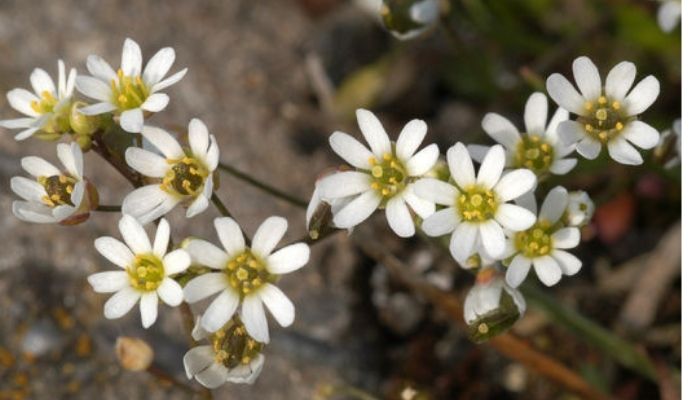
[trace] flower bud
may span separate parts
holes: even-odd
[[[397,38],[401,40],[408,40],[418,36],[435,24],[438,19],[440,12],[439,0],[384,0],[380,10],[380,17],[385,27]]]
[[[525,312],[526,304],[523,296],[519,291],[508,286],[503,278],[503,274],[494,268],[485,268],[478,273],[475,284],[470,290],[464,302],[464,317],[468,326],[470,339],[478,343],[483,342],[509,329]]]
[[[118,337],[116,343],[115,350],[118,360],[123,368],[130,371],[142,371],[149,368],[153,360],[154,354],[152,348],[144,341],[140,339],[131,337]]]
[[[89,137],[99,129],[101,122],[101,117],[97,115],[91,116],[83,114],[79,109],[88,105],[83,102],[75,101],[70,108],[70,118],[69,116],[70,127],[77,136],[85,136]],[[82,144],[80,148],[83,148]]]
[[[568,226],[577,227],[581,227],[589,223],[595,210],[595,206],[588,194],[584,191],[572,191],[574,192],[569,192],[567,209],[564,218]]]
[[[307,230],[311,239],[316,240],[324,236],[337,229],[333,224],[333,217],[334,213],[347,204],[352,198],[342,198],[330,200],[323,199],[320,189],[320,183],[327,177],[338,171],[334,171],[331,173],[325,174],[317,180],[314,191],[307,207],[306,216]]]

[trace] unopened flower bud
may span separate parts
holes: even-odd
[[[89,137],[99,129],[101,122],[101,117],[97,115],[92,116],[83,114],[79,109],[80,109],[88,105],[83,102],[74,102],[70,109],[70,118],[69,116],[70,127],[77,136],[85,136]],[[83,148],[82,144],[80,148]]]
[[[401,40],[408,40],[418,36],[435,24],[438,19],[440,12],[439,0],[384,0],[380,10],[380,17],[385,27],[397,38]]]
[[[337,228],[333,224],[333,219],[334,211],[336,212],[351,200],[348,198],[344,198],[328,200],[323,198],[320,188],[320,183],[328,176],[332,175],[332,172],[323,176],[317,180],[314,191],[308,205],[306,215],[307,230],[311,239],[316,240],[325,236]]]
[[[478,273],[475,284],[468,293],[464,303],[464,317],[469,329],[470,339],[478,343],[483,342],[509,329],[525,312],[526,304],[523,296],[519,291],[508,286],[504,280],[501,272],[494,268],[485,268]]]
[[[116,343],[115,350],[118,360],[123,368],[130,371],[142,371],[148,369],[152,363],[154,354],[152,348],[144,341],[140,339],[131,337],[118,337]]]

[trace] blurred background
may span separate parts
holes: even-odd
[[[361,106],[375,111],[394,138],[408,119],[424,118],[430,127],[426,141],[438,143],[443,151],[456,141],[491,144],[479,124],[489,110],[504,114],[520,127],[525,100],[534,91],[544,91],[545,77],[558,71],[571,78],[571,62],[579,55],[589,55],[604,73],[623,59],[636,63],[640,78],[653,73],[661,82],[661,95],[643,118],[662,132],[681,116],[681,29],[665,34],[655,20],[660,2],[648,0],[453,0],[442,3],[440,22],[412,41],[399,41],[368,11],[368,3],[335,0],[195,1],[0,0],[0,92],[28,86],[31,69],[41,66],[55,77],[57,57],[86,74],[84,59],[96,53],[118,66],[125,36],[140,43],[146,60],[161,47],[173,46],[178,56],[173,69],[190,68],[184,80],[170,89],[171,104],[148,123],[179,131],[193,116],[204,120],[222,147],[222,160],[300,198],[310,198],[316,178],[327,168],[341,163],[326,143],[334,129],[358,135],[353,111]],[[487,346],[473,344],[445,315],[392,279],[383,268],[359,251],[342,233],[313,247],[311,263],[279,284],[296,305],[297,319],[291,328],[282,330],[274,322],[263,372],[254,386],[226,385],[215,392],[216,398],[259,399],[387,398],[392,399],[568,399],[577,397]],[[85,280],[89,274],[111,268],[91,244],[100,235],[117,235],[117,214],[97,213],[79,227],[29,225],[12,216],[9,178],[21,174],[19,159],[30,154],[56,160],[54,145],[34,139],[16,143],[8,131],[0,132],[0,240],[0,399],[146,398],[186,399],[193,394],[149,375],[122,370],[113,352],[117,336],[141,337],[155,349],[155,365],[184,381],[181,359],[189,344],[178,311],[161,306],[158,322],[145,332],[135,311],[114,322],[101,316],[106,296],[94,294]],[[644,167],[625,167],[602,158],[583,163],[564,181],[568,190],[587,189],[599,209],[576,253],[584,262],[582,272],[547,291],[558,301],[619,335],[652,360],[656,379],[647,378],[613,360],[614,348],[602,349],[533,306],[512,332],[581,375],[594,387],[622,399],[677,399],[681,362],[680,223],[680,169],[664,170],[650,153]],[[383,245],[416,271],[462,299],[474,279],[440,252],[417,239],[400,240],[390,233],[382,214],[370,221]],[[245,229],[251,232],[270,214],[289,218],[288,242],[305,235],[303,212],[223,174],[219,194]],[[86,174],[98,187],[103,204],[118,204],[129,189],[127,182],[93,154],[86,154]],[[187,221],[179,208],[169,216],[177,238],[193,235],[214,239],[212,221],[217,211],[211,206],[203,216]],[[4,96],[0,97],[0,118],[16,118]],[[564,182],[553,178],[547,187]]]

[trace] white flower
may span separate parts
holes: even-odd
[[[185,300],[189,303],[197,302],[214,294],[220,293],[209,306],[202,317],[202,327],[209,332],[214,332],[222,328],[232,317],[241,303],[241,319],[250,336],[259,342],[269,343],[268,326],[263,303],[282,327],[287,327],[294,321],[295,313],[294,306],[284,293],[275,285],[280,276],[301,268],[308,262],[310,250],[306,243],[297,243],[287,246],[272,253],[287,229],[287,221],[280,217],[270,217],[263,222],[253,237],[251,247],[247,246],[242,232],[238,224],[231,218],[216,218],[214,223],[219,239],[225,251],[204,240],[194,239],[187,243],[186,248],[194,262],[216,270],[194,278],[184,288]]]
[[[216,388],[227,382],[253,384],[262,370],[265,358],[261,352],[264,345],[249,336],[239,318],[234,318],[221,329],[212,334],[201,328],[201,318],[198,317],[192,333],[193,338],[198,341],[210,337],[211,344],[196,346],[188,351],[183,358],[185,371],[189,379],[194,378],[204,386],[210,389]]]
[[[562,108],[558,108],[547,126],[548,106],[546,95],[540,93],[533,93],[526,103],[524,116],[525,132],[521,135],[516,127],[504,117],[498,114],[492,113],[487,114],[482,121],[482,127],[492,139],[504,146],[506,150],[506,167],[515,168],[528,168],[538,175],[549,173],[560,175],[565,174],[575,167],[577,160],[572,158],[564,158],[575,150],[575,146],[565,146],[560,141],[557,132],[558,125],[569,118],[569,113]],[[488,149],[488,146],[470,145],[468,147],[474,159],[481,162]]]
[[[175,51],[169,47],[160,49],[148,62],[142,73],[142,58],[140,46],[128,37],[124,42],[120,69],[116,73],[112,68],[103,58],[95,55],[90,55],[87,60],[87,68],[92,76],[78,76],[76,83],[77,88],[82,94],[100,102],[80,109],[85,115],[94,115],[112,112],[119,117],[120,126],[127,132],[136,133],[140,132],[143,126],[144,112],[158,112],[164,109],[169,101],[168,95],[159,92],[181,80],[187,72],[186,68],[164,79],[175,60]]]
[[[408,2],[404,1],[400,2],[385,2],[379,5],[379,14],[385,26],[392,34],[396,38],[402,40],[410,40],[420,35],[436,24],[440,15],[440,4],[438,0],[416,0]]]
[[[369,149],[348,134],[340,132],[333,133],[329,139],[332,149],[357,170],[337,173],[325,178],[320,185],[321,198],[331,200],[355,196],[346,206],[334,213],[333,223],[337,228],[348,229],[359,224],[365,220],[378,208],[385,208],[389,225],[396,234],[402,237],[411,237],[415,232],[415,226],[408,206],[423,219],[435,212],[435,205],[416,196],[413,191],[413,182],[431,170],[439,157],[438,145],[432,144],[416,152],[427,132],[427,125],[422,120],[413,120],[406,124],[395,144],[391,142],[380,122],[370,111],[359,109],[356,114],[361,131],[370,148]]]
[[[82,222],[89,214],[89,209],[92,205],[86,192],[88,184],[83,177],[83,154],[76,142],[69,144],[62,143],[57,145],[57,155],[64,169],[58,168],[40,157],[32,156],[22,158],[21,163],[24,170],[35,178],[13,177],[11,181],[11,188],[16,194],[24,199],[23,201],[14,201],[12,205],[12,211],[18,218],[24,221],[38,223],[62,223],[66,224]]]
[[[464,317],[465,321],[469,326],[490,315],[502,309],[503,291],[511,298],[520,317],[526,312],[526,303],[524,298],[520,291],[509,286],[502,277],[502,273],[493,268],[488,268],[480,270],[477,276],[475,284],[469,291],[464,303]],[[488,331],[488,325],[486,328],[482,327],[481,331]]]
[[[73,94],[76,77],[76,70],[72,67],[66,79],[65,66],[62,60],[58,60],[58,77],[57,86],[47,72],[40,68],[34,69],[30,76],[30,80],[34,93],[25,89],[17,88],[7,92],[7,99],[12,108],[28,117],[0,121],[0,126],[9,129],[24,129],[15,136],[15,140],[21,141],[27,139],[39,130],[43,130],[47,132],[60,134],[69,129],[67,117],[62,120],[54,118],[68,111]]]
[[[588,194],[584,191],[575,191],[568,194],[568,206],[565,214],[566,224],[573,227],[581,227],[589,223],[595,211],[595,206]]]
[[[159,222],[153,243],[151,243],[145,230],[136,219],[129,215],[123,215],[119,222],[119,227],[124,243],[112,237],[105,236],[95,240],[95,247],[99,253],[122,270],[94,273],[87,279],[97,293],[114,293],[104,305],[104,314],[107,319],[116,319],[125,315],[140,299],[140,311],[143,328],[149,328],[157,319],[159,298],[170,307],[179,306],[183,298],[183,291],[179,284],[169,276],[183,272],[189,267],[191,262],[189,254],[181,248],[167,253],[170,236],[170,226],[165,218]]]
[[[633,147],[630,142],[643,149],[652,149],[659,142],[659,131],[636,118],[656,100],[660,91],[659,82],[654,76],[648,76],[640,82],[631,90],[636,74],[635,64],[626,61],[618,64],[609,72],[603,88],[598,69],[588,57],[578,57],[573,64],[574,77],[581,94],[577,91],[569,81],[560,74],[554,74],[547,79],[547,90],[554,101],[562,107],[579,116],[576,121],[565,121],[560,124],[558,130],[561,139],[565,145],[576,143],[576,149],[584,158],[593,159],[599,155],[602,145],[606,145],[611,157],[622,164],[635,165],[643,164],[643,160],[638,150]]]
[[[579,271],[582,265],[581,261],[570,253],[563,250],[577,247],[580,241],[580,232],[578,228],[564,226],[562,217],[569,204],[567,191],[559,185],[548,193],[541,207],[537,221],[530,229],[520,232],[508,232],[509,239],[505,258],[514,257],[507,268],[506,277],[507,283],[514,288],[519,286],[526,278],[533,263],[537,275],[541,282],[548,286],[552,286],[560,280],[562,275],[574,275]],[[516,201],[536,213],[536,207],[533,193],[529,193]]]
[[[190,218],[204,211],[208,206],[213,190],[213,174],[219,163],[219,148],[213,135],[208,134],[208,130],[201,120],[195,118],[190,121],[188,129],[189,149],[183,149],[174,137],[164,130],[148,126],[143,127],[142,136],[162,154],[157,154],[141,148],[133,147],[126,149],[125,156],[127,164],[142,175],[159,180],[160,182],[141,187],[131,192],[123,201],[122,212],[134,216],[143,224],[150,222],[169,212],[181,201],[187,205],[186,217]]]
[[[680,0],[660,0],[662,3],[658,11],[657,17],[660,28],[665,32],[669,33],[677,26],[681,19],[682,6]]]
[[[473,164],[468,150],[462,143],[457,143],[447,151],[447,160],[451,177],[450,183],[431,178],[420,179],[415,185],[416,194],[430,201],[447,207],[426,218],[421,228],[430,236],[440,236],[452,233],[450,244],[450,252],[457,262],[464,266],[467,260],[473,253],[478,252],[487,258],[500,259],[506,246],[503,228],[515,231],[519,231],[529,228],[535,221],[535,215],[524,208],[508,202],[533,189],[536,184],[536,176],[531,170],[519,169],[503,174],[505,162],[505,152],[502,146],[494,145],[487,153],[476,177]]]

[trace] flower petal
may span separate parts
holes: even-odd
[[[216,363],[212,363],[209,367],[195,375],[195,379],[204,386],[209,389],[214,389],[219,387],[225,383],[227,375],[228,369],[222,364]]]
[[[406,187],[403,193],[403,197],[406,202],[415,213],[419,216],[424,219],[428,217],[434,213],[436,208],[434,203],[420,197],[415,194],[414,189],[414,185],[410,185]]]
[[[231,256],[237,255],[245,249],[245,240],[241,229],[234,219],[229,217],[219,217],[214,220],[214,224],[217,235],[226,252]]]
[[[660,85],[658,79],[653,76],[647,76],[635,86],[625,99],[626,114],[632,116],[640,114],[653,104],[660,92]]]
[[[460,193],[459,190],[452,185],[442,181],[432,178],[423,178],[414,183],[413,188],[414,191],[417,196],[428,201],[442,205],[450,206],[455,204]]]
[[[491,147],[484,159],[479,170],[476,181],[479,184],[484,186],[488,189],[492,189],[499,182],[505,165],[505,151],[503,147],[499,145]]]
[[[126,76],[137,76],[141,74],[142,62],[142,58],[140,46],[136,42],[129,38],[127,38],[124,43],[122,52],[121,69]]]
[[[533,260],[534,267],[539,280],[547,286],[552,286],[561,280],[562,272],[558,264],[552,257],[548,256],[544,256],[542,257],[538,257]]]
[[[252,242],[251,249],[261,257],[267,257],[278,244],[287,230],[288,224],[286,219],[278,216],[273,216],[266,219],[260,226],[253,237]]]
[[[21,159],[22,168],[26,171],[31,175],[35,177],[47,177],[61,174],[59,170],[54,165],[43,159],[39,157],[33,156],[28,156]]]
[[[114,70],[103,58],[96,55],[89,55],[87,58],[86,66],[91,75],[104,82],[108,83],[112,81],[115,81],[119,78]]]
[[[579,245],[580,239],[580,232],[578,228],[570,227],[560,229],[554,233],[551,237],[554,248],[561,249],[570,249],[575,247]]]
[[[601,144],[600,142],[589,137],[585,136],[583,139],[576,144],[576,149],[579,154],[583,157],[587,159],[593,159],[597,158],[600,153],[601,148]]]
[[[211,272],[195,277],[186,284],[183,290],[184,298],[187,303],[194,303],[199,301],[223,290],[227,289],[228,285],[228,280],[226,274],[219,272]]]
[[[403,162],[407,162],[414,154],[426,136],[427,130],[427,125],[423,120],[415,119],[406,124],[399,135],[396,144],[396,156]]]
[[[579,272],[582,266],[582,262],[576,257],[570,253],[560,250],[553,250],[551,255],[558,263],[561,269],[564,274],[569,276],[574,275]]]
[[[145,221],[145,216],[165,202],[167,201],[170,196],[161,189],[159,184],[154,184],[141,187],[129,193],[124,199],[122,205],[122,213],[131,215],[137,218],[142,223],[146,223],[151,221]],[[159,214],[152,219],[159,217]],[[168,211],[164,211],[162,215]]]
[[[481,240],[481,242],[488,256],[495,259],[499,258],[506,248],[505,236],[502,228],[495,220],[488,220],[479,224],[479,233]]]
[[[495,113],[487,113],[483,119],[481,125],[485,132],[494,140],[509,150],[514,151],[521,139],[519,131],[507,118]]]
[[[261,288],[257,294],[267,308],[282,327],[287,327],[291,325],[295,318],[295,308],[293,304],[285,294],[276,286],[272,284],[266,284]]]
[[[15,216],[22,221],[34,223],[54,223],[58,222],[52,214],[52,209],[41,204],[33,202],[19,201],[13,201],[12,206],[12,211]]]
[[[269,334],[267,320],[261,299],[255,295],[244,297],[241,314],[241,319],[249,335],[258,342],[265,343],[269,343]]]
[[[150,253],[152,249],[150,241],[146,232],[142,225],[133,217],[130,215],[126,214],[119,220],[119,229],[124,240],[133,253],[137,255],[145,253]]]
[[[215,355],[213,351],[213,347],[210,345],[204,345],[191,348],[184,356],[183,361],[185,371],[188,379],[192,379],[196,375],[214,363],[214,359]]]
[[[631,165],[640,165],[643,163],[643,159],[639,151],[632,146],[624,137],[619,137],[608,143],[608,151],[612,159],[622,164]]]
[[[560,220],[568,205],[568,192],[563,186],[558,186],[549,191],[542,204],[539,215],[539,220],[545,220],[553,224]]]
[[[183,79],[186,74],[188,70],[187,68],[181,70],[167,78],[157,83],[151,87],[151,94],[162,90],[168,87],[173,85]]]
[[[143,112],[140,108],[135,108],[122,112],[119,117],[120,126],[124,131],[132,133],[140,133],[144,127],[143,123],[144,119]]]
[[[175,51],[170,47],[161,48],[155,55],[153,55],[146,65],[143,72],[143,81],[149,88],[161,81],[170,69],[175,60]]]
[[[157,178],[163,178],[170,169],[170,166],[166,160],[166,159],[161,156],[137,147],[129,147],[125,153],[125,158],[128,165],[141,174],[148,177]]]
[[[57,96],[57,92],[56,87],[52,79],[46,71],[40,68],[35,68],[32,72],[30,76],[30,82],[34,91],[37,95],[41,95],[45,92],[47,92],[54,96]]]
[[[143,126],[142,135],[168,159],[176,160],[185,156],[181,146],[175,138],[166,131],[159,128],[148,126]]]
[[[183,249],[177,249],[165,255],[163,262],[165,270],[165,274],[168,276],[172,275],[177,274],[184,271],[189,267],[191,263],[191,259],[187,251]]]
[[[201,213],[208,207],[209,201],[207,197],[203,192],[196,197],[196,199],[187,207],[186,218],[191,218]]]
[[[366,191],[370,189],[371,178],[368,174],[357,171],[347,171],[335,173],[324,178],[319,183],[319,189],[321,193],[321,197],[331,199],[340,198],[355,195]]]
[[[412,237],[415,233],[415,226],[409,210],[402,196],[395,196],[387,202],[386,211],[386,218],[391,229],[400,237]]]
[[[104,257],[115,265],[124,268],[132,264],[134,260],[134,255],[130,249],[123,243],[112,237],[104,236],[95,240],[94,245],[97,251]]]
[[[25,89],[13,89],[8,92],[6,96],[12,108],[23,114],[33,117],[39,116],[40,114],[32,108],[32,102],[39,101],[39,99],[37,96]]]
[[[109,271],[92,274],[87,278],[94,291],[98,293],[109,293],[116,292],[129,285],[129,279],[128,274],[123,271]]]
[[[209,137],[210,137],[208,129],[204,123],[199,118],[194,118],[190,120],[188,128],[188,141],[193,154],[200,159],[204,160],[206,157],[207,151],[209,147]]]
[[[460,265],[464,265],[467,260],[476,250],[476,242],[479,232],[478,226],[467,222],[462,222],[454,231],[450,239],[449,249],[452,256]]]
[[[153,291],[141,294],[140,303],[140,310],[143,329],[147,329],[154,324],[157,318],[158,312],[158,297],[157,292]]]
[[[11,178],[10,185],[12,191],[19,196],[24,199],[31,202],[42,203],[43,205],[43,199],[47,194],[43,186],[36,181],[24,177],[19,176]]]
[[[294,271],[302,267],[308,263],[310,254],[310,247],[305,243],[296,243],[278,250],[270,255],[267,259],[267,267],[268,271],[274,274],[286,274]]]
[[[337,131],[332,134],[329,139],[330,145],[334,152],[355,168],[363,169],[367,170],[371,169],[370,159],[374,159],[375,157],[372,152],[357,140],[346,133]]]
[[[504,228],[514,231],[522,231],[531,227],[535,223],[536,219],[535,215],[525,208],[511,204],[501,204],[498,208],[495,218]]]
[[[157,290],[158,295],[163,302],[172,307],[178,306],[182,303],[183,299],[183,289],[174,279],[170,278],[165,278],[161,283]]]
[[[343,229],[347,229],[357,225],[367,219],[380,205],[382,197],[373,190],[369,190],[354,199],[334,215],[333,223],[337,227]]]
[[[542,93],[537,92],[531,95],[527,101],[525,108],[524,117],[525,126],[527,134],[534,134],[543,136],[546,128],[548,113],[548,105],[546,96]]]
[[[204,329],[210,332],[214,332],[221,328],[230,320],[237,308],[239,303],[239,296],[233,289],[224,289],[209,306],[202,317],[201,324]]]
[[[224,269],[229,260],[230,256],[216,246],[207,241],[196,239],[192,239],[186,243],[185,248],[190,255],[192,263],[200,264],[215,269]]]
[[[0,120],[0,127],[8,129],[12,129],[31,128],[35,123],[37,119],[29,117],[23,117],[25,118],[20,118],[4,120]]]
[[[505,173],[493,190],[498,194],[500,201],[505,202],[512,200],[535,188],[537,179],[532,171],[525,169],[518,169]]]
[[[552,164],[549,169],[550,172],[556,175],[564,175],[571,171],[577,164],[577,160],[572,158],[563,159],[555,160]]]
[[[169,102],[169,95],[162,93],[153,93],[141,104],[140,108],[147,111],[152,112],[159,112],[166,108]]]
[[[433,237],[446,235],[447,234],[453,232],[462,221],[462,219],[455,207],[450,207],[437,211],[429,217],[424,220],[421,229],[428,235]]]
[[[118,108],[113,104],[108,102],[101,102],[80,108],[79,111],[83,114],[89,116],[97,115],[106,113],[111,112]]]
[[[632,121],[627,125],[622,134],[623,137],[637,146],[643,149],[650,149],[654,147],[659,143],[660,135],[656,129],[641,121]]]
[[[605,87],[605,95],[614,100],[623,100],[632,86],[636,75],[636,67],[632,62],[624,61],[619,63],[611,69],[606,78]]]
[[[434,167],[439,157],[439,149],[437,144],[431,144],[420,151],[411,157],[406,164],[406,168],[409,176],[416,177],[424,175]]]
[[[141,293],[130,286],[126,286],[117,292],[108,299],[104,306],[104,316],[108,319],[116,319],[122,317],[131,310],[141,297]]]
[[[584,56],[576,59],[573,63],[573,72],[576,83],[584,98],[590,100],[597,100],[601,95],[601,90],[602,86],[601,82],[601,78],[598,70],[594,63],[589,58]]]
[[[98,100],[102,102],[111,102],[112,98],[112,90],[106,83],[94,77],[81,75],[76,77],[76,87],[80,93],[90,98]]]
[[[83,156],[79,146],[74,141],[71,144],[61,143],[57,145],[57,155],[62,164],[71,175],[77,178],[83,178]]]
[[[506,281],[509,286],[516,288],[525,280],[529,272],[532,262],[531,260],[519,254],[514,257],[507,269],[506,274]]]
[[[392,154],[391,142],[381,123],[373,113],[367,110],[362,109],[358,109],[356,113],[358,124],[362,133],[374,154],[377,158],[381,158],[385,154]]]
[[[565,77],[558,73],[552,75],[547,79],[546,84],[547,90],[551,98],[561,107],[572,113],[579,115],[585,114],[585,99],[581,95]]]
[[[555,112],[550,121],[545,133],[547,138],[549,139],[551,143],[556,144],[559,142],[559,136],[557,132],[560,124],[565,121],[569,119],[569,112],[563,108],[559,107]]]

